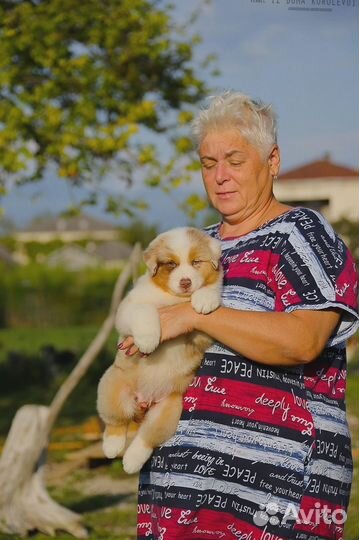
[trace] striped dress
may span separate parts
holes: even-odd
[[[320,214],[305,208],[296,207],[245,236],[221,239],[224,274],[223,305],[234,309],[264,312],[291,312],[297,309],[319,310],[336,308],[342,310],[341,322],[320,356],[313,363],[288,367],[271,366],[252,361],[217,342],[206,353],[195,379],[184,396],[184,408],[176,434],[153,453],[140,475],[138,510],[138,538],[142,540],[205,540],[209,539],[270,540],[342,540],[352,477],[351,447],[345,407],[346,367],[345,341],[358,329],[357,296],[357,275],[353,259],[343,243]],[[219,224],[206,229],[210,235],[219,238]]]

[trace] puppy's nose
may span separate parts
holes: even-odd
[[[179,283],[180,287],[185,290],[189,289],[191,287],[192,283],[190,278],[182,278]]]

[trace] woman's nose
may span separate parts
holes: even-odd
[[[217,183],[220,184],[224,183],[225,181],[229,179],[228,172],[227,168],[225,163],[223,163],[219,162],[218,164],[217,162],[216,173],[215,178]]]

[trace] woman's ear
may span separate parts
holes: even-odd
[[[269,167],[272,177],[276,177],[279,173],[281,160],[279,147],[276,145],[274,145],[269,155],[268,160]]]

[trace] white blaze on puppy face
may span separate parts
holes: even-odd
[[[218,272],[220,252],[220,246],[219,242],[211,238],[203,232],[192,228],[179,228],[160,235],[153,241],[145,252],[145,261],[151,273],[154,283],[167,292],[181,296],[189,296],[204,285],[214,283],[218,278]]]

